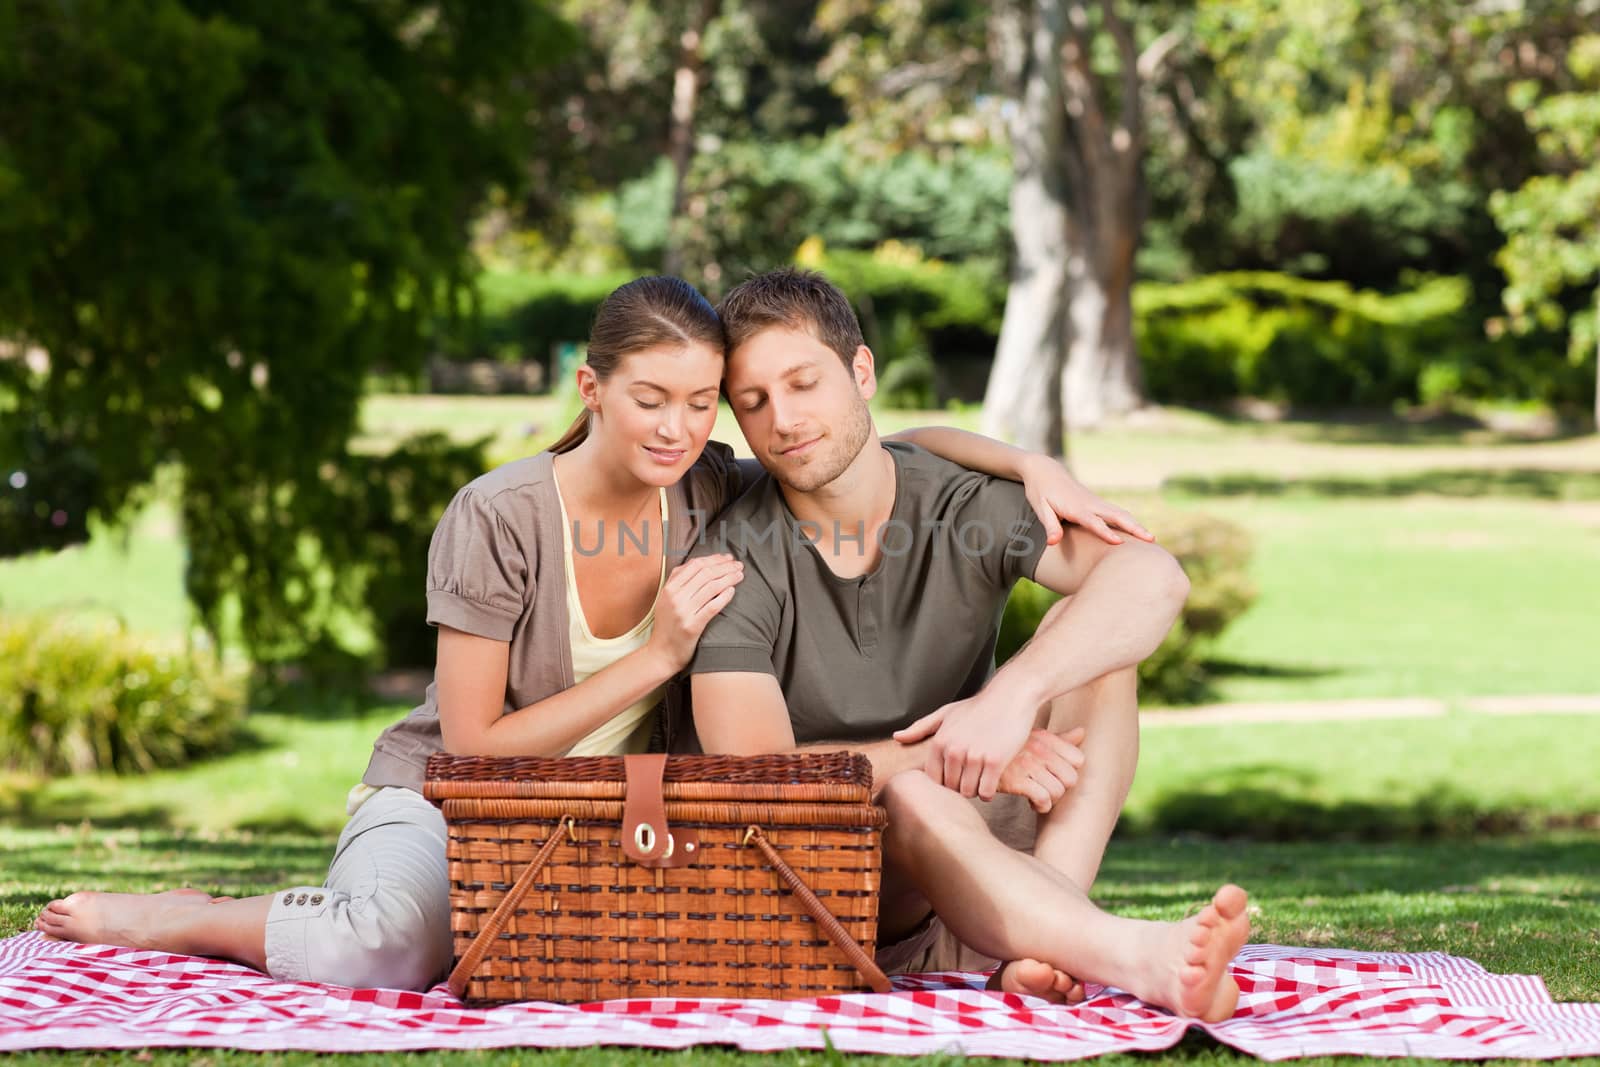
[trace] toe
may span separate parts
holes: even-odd
[[[1223,918],[1232,919],[1244,914],[1248,901],[1247,893],[1239,886],[1232,884],[1226,884],[1218,890],[1213,899],[1213,903],[1217,911]]]

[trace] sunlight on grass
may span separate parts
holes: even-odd
[[[1237,665],[1216,687],[1222,700],[1259,700],[1593,692],[1596,685],[1594,607],[1600,600],[1600,510],[1575,505],[1489,499],[1465,501],[1420,497],[1390,501],[1256,498],[1180,498],[1174,502],[1233,520],[1251,532],[1257,544],[1251,572],[1260,587],[1260,599],[1223,636],[1215,655]]]
[[[181,769],[130,777],[88,775],[44,781],[0,773],[0,809],[7,821],[21,825],[73,825],[86,820],[100,825],[176,827],[204,831],[232,829],[296,829],[333,834],[344,823],[346,792],[362,777],[375,735],[405,714],[409,707],[386,705],[355,717],[324,720],[281,714],[253,714],[247,724],[254,739],[234,754]]]
[[[1589,816],[1600,814],[1600,776],[1595,775],[1595,754],[1600,752],[1600,715],[1554,715],[1501,716],[1459,712],[1445,718],[1146,727],[1141,736],[1139,770],[1125,812],[1127,826],[1270,837],[1387,837],[1470,831],[1476,820],[1498,815],[1508,819]]]

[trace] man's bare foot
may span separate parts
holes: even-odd
[[[1083,984],[1070,975],[1041,960],[1029,959],[1018,959],[1001,963],[993,973],[984,987],[988,990],[1042,997],[1054,1003],[1063,1004],[1079,1003],[1086,998]]]
[[[1175,995],[1168,1005],[1180,1016],[1215,1022],[1231,1018],[1236,1009],[1240,990],[1229,972],[1230,963],[1249,937],[1250,925],[1246,914],[1247,894],[1241,887],[1230,884],[1220,888],[1200,913],[1177,925],[1183,939],[1182,962],[1178,970]]]
[[[87,891],[75,893],[47,904],[36,919],[34,929],[50,937],[90,944],[107,944],[138,948],[175,948],[168,940],[167,927],[176,910],[221,901],[199,889],[181,888],[152,894],[130,894]]]

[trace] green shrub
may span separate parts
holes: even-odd
[[[1210,404],[1240,396],[1257,396],[1301,407],[1387,406],[1399,403],[1435,403],[1456,398],[1533,399],[1553,403],[1571,403],[1582,388],[1575,376],[1564,373],[1559,352],[1537,340],[1486,337],[1465,277],[1415,277],[1407,290],[1391,294],[1351,289],[1346,283],[1315,281],[1265,271],[1214,274],[1177,284],[1143,283],[1134,290],[1136,329],[1150,397],[1161,402]]]
[[[1209,695],[1205,659],[1222,631],[1254,602],[1256,590],[1247,572],[1252,549],[1247,533],[1232,522],[1193,513],[1167,513],[1146,517],[1162,545],[1182,564],[1192,588],[1181,615],[1159,647],[1138,667],[1142,702],[1191,703]],[[1025,580],[1014,589],[1004,611],[997,647],[996,660],[1003,663],[1032,636],[1042,618],[1059,597],[1048,589]]]
[[[846,135],[838,132],[824,136],[761,142],[731,140],[697,155],[686,186],[689,208],[677,223],[688,279],[720,290],[737,283],[748,273],[782,265],[801,241],[813,234],[831,247],[866,250],[891,242],[907,245],[930,257],[967,263],[982,259],[999,264],[1011,247],[1008,229],[1011,167],[1005,152],[990,148],[936,152],[915,147],[880,155],[864,151]],[[663,163],[619,189],[616,196],[616,237],[633,264],[655,270],[663,261],[668,237],[672,186],[670,167]]]
[[[92,624],[51,617],[0,617],[0,735],[7,769],[54,774],[106,771],[134,773],[183,764],[199,756],[225,751],[235,742],[243,717],[244,679],[208,654],[167,648],[137,637],[111,622]]]
[[[507,269],[486,271],[478,279],[479,319],[473,324],[467,318],[442,347],[441,354],[451,359],[494,358],[506,361],[535,361],[544,365],[548,382],[553,348],[562,342],[586,342],[598,304],[614,289],[637,276],[633,271],[591,275],[556,273],[543,274]]]
[[[965,392],[957,382],[974,377],[970,372],[975,363],[980,377],[992,357],[1005,299],[1005,286],[996,266],[984,260],[956,263],[924,258],[914,248],[889,242],[871,252],[824,249],[820,239],[803,244],[796,258],[801,265],[821,270],[853,300],[866,340],[876,356],[885,406],[922,409],[934,408]]]
[[[1462,247],[1469,244],[1479,194],[1461,181],[1449,179],[1416,180],[1396,166],[1332,165],[1325,160],[1254,153],[1234,158],[1227,166],[1237,194],[1237,208],[1229,217],[1220,259],[1236,266],[1271,266],[1301,274],[1340,278],[1364,285],[1388,288],[1401,280],[1406,269],[1437,269],[1460,261]]]
[[[1408,288],[1389,294],[1271,272],[1216,273],[1180,283],[1141,282],[1134,291],[1135,327],[1150,400],[1162,403],[1213,405],[1246,395],[1304,408],[1375,407],[1469,399],[1530,400],[1558,406],[1585,404],[1591,381],[1564,357],[1560,341],[1547,337],[1488,337],[1466,278],[1411,276]],[[851,297],[884,376],[903,358],[917,361],[895,375],[890,404],[940,405],[956,393],[954,379],[981,379],[993,355],[1004,311],[1007,283],[996,262],[979,258],[955,262],[925,257],[917,247],[889,241],[869,251],[833,246],[816,237],[803,243],[795,258],[801,265],[822,270]],[[584,339],[599,301],[630,274],[578,276],[494,272],[480,279],[484,316],[474,353],[546,361],[557,342]]]

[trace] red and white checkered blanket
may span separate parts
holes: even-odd
[[[982,975],[944,974],[901,977],[893,994],[827,997],[809,1001],[641,1000],[570,1006],[530,1003],[483,1010],[465,1010],[442,986],[425,994],[274,981],[244,967],[201,958],[48,941],[30,932],[0,942],[0,1049],[211,1046],[261,1050],[373,1051],[436,1048],[731,1045],[754,1051],[823,1047],[825,1039],[841,1051],[912,1055],[951,1051],[977,1055],[1066,1061],[1122,1050],[1160,1050],[1176,1045],[1193,1025],[1228,1045],[1268,1060],[1328,1054],[1449,1058],[1540,1058],[1600,1054],[1600,1004],[1554,1003],[1538,977],[1492,975],[1470,960],[1438,954],[1365,953],[1259,945],[1246,946],[1234,965],[1243,996],[1235,1019],[1212,1025],[1184,1022],[1114,989],[1091,988],[1088,1001],[1070,1008],[982,990]]]

